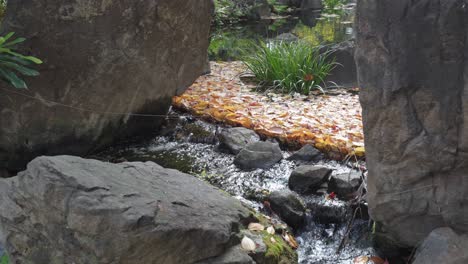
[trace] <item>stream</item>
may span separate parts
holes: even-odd
[[[171,111],[168,116],[168,123],[159,136],[144,144],[120,146],[98,154],[98,158],[111,162],[132,161],[153,161],[164,167],[176,169],[193,175],[229,193],[244,204],[264,213],[263,202],[268,193],[277,190],[287,189],[289,175],[299,165],[286,159],[292,152],[283,151],[283,160],[268,170],[242,171],[233,164],[234,156],[217,151],[217,135],[223,127],[218,125],[206,122],[187,114]],[[349,40],[354,37],[353,25],[355,4],[351,1],[340,10],[336,10],[331,13],[325,13],[315,10],[304,10],[288,18],[273,19],[239,25],[231,25],[213,30],[210,47],[208,51],[210,60],[227,61],[240,60],[243,47],[254,41],[269,42],[279,40],[287,41],[301,39],[313,45],[329,45]],[[350,203],[336,199],[328,200],[324,194],[300,196],[308,207],[321,206],[327,214],[340,216],[340,221],[324,222],[319,220],[320,216],[309,213],[306,227],[301,230],[296,230],[296,238],[300,246],[298,250],[299,264],[353,264],[356,257],[377,255],[371,240],[371,227],[368,219],[356,217],[350,207]],[[319,165],[333,169],[333,174],[350,173],[351,165],[340,162],[322,159],[309,165]]]
[[[163,130],[161,135],[144,144],[122,146],[114,148],[98,154],[99,159],[113,162],[130,161],[153,161],[164,167],[176,169],[193,175],[229,193],[246,205],[262,213],[263,207],[262,201],[269,192],[288,188],[288,179],[291,173],[298,165],[286,159],[291,153],[283,150],[284,159],[268,170],[259,169],[252,171],[242,171],[233,164],[234,155],[224,154],[217,150],[217,140],[216,135],[223,127],[203,121],[188,114],[172,111],[168,116],[168,124]],[[371,240],[371,228],[367,219],[356,219],[349,229],[348,224],[353,214],[348,212],[343,214],[344,218],[341,223],[324,223],[316,220],[316,216],[309,214],[308,223],[304,229],[296,231],[296,238],[300,246],[298,250],[299,263],[347,264],[353,262],[354,258],[365,255],[375,255]],[[323,195],[304,195],[300,196],[308,206],[316,204],[324,205],[330,212],[339,211],[349,211],[349,203],[337,199],[329,200]],[[333,169],[333,173],[345,173],[351,170],[350,166],[342,163],[323,159],[311,164],[323,166]],[[337,252],[345,235],[347,238],[339,253]]]

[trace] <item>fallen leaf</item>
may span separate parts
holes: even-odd
[[[272,235],[274,235],[276,232],[274,228],[274,227],[271,226],[267,228],[267,232]]]
[[[365,152],[361,108],[358,95],[349,93],[339,93],[333,96],[324,96],[320,94],[308,96],[293,96],[271,93],[267,95],[253,91],[242,83],[239,77],[241,73],[245,71],[245,66],[240,62],[212,62],[212,74],[199,77],[194,84],[181,95],[173,98],[172,102],[175,108],[186,110],[194,114],[233,126],[242,126],[254,130],[261,135],[278,139],[280,142],[295,145],[301,145],[312,144],[321,151],[328,154],[328,158],[339,160],[349,156],[365,157]],[[305,74],[304,78],[310,80],[315,76]]]
[[[386,264],[386,260],[383,259],[377,256],[374,256],[370,257],[370,260],[372,264]],[[387,263],[388,264],[388,260]]]
[[[283,239],[292,247],[290,248],[297,249],[299,246],[297,242],[293,236],[292,236],[287,232],[286,231],[283,235]]]
[[[353,262],[355,264],[368,264],[369,258],[370,257],[365,256],[362,256],[355,258]]]
[[[254,241],[248,237],[246,236],[244,236],[241,242],[241,248],[247,251],[254,251],[256,249],[256,245]]]
[[[251,223],[248,225],[248,229],[251,231],[262,231],[266,228],[264,226],[259,223]]]

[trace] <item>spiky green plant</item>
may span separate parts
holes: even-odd
[[[43,62],[41,60],[35,57],[31,56],[26,56],[16,52],[16,46],[26,40],[25,38],[12,38],[15,32],[11,32],[4,36],[0,37],[0,79],[1,79],[16,88],[27,88],[26,82],[18,76],[35,76],[39,75],[39,72],[29,67],[35,64],[40,64]]]
[[[275,42],[267,44],[263,42],[251,44],[254,51],[244,57],[244,62],[248,68],[255,76],[260,85],[263,90],[272,89],[285,93],[294,93],[309,94],[313,89],[325,90],[322,86],[326,78],[330,72],[337,64],[334,59],[330,57],[330,52],[322,52],[319,47],[314,47],[307,43],[302,41],[297,41],[293,42]]]

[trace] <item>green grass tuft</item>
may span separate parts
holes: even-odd
[[[335,59],[330,58],[330,52],[321,52],[319,47],[314,47],[307,43],[302,41],[297,41],[293,42],[275,42],[267,44],[260,42],[260,44],[252,42],[248,55],[244,56],[244,62],[259,82],[261,90],[268,90],[272,89],[284,93],[299,93],[307,95],[313,90],[318,89],[323,91],[323,86],[325,79],[336,65]]]

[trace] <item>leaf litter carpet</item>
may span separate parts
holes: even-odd
[[[333,159],[342,159],[346,157],[355,155],[361,157],[365,155],[361,108],[356,90],[333,90],[324,95],[318,93],[307,96],[299,95],[287,95],[254,91],[255,86],[242,82],[240,76],[247,70],[241,62],[211,62],[211,74],[199,77],[194,84],[181,95],[173,98],[173,104],[176,108],[188,111],[197,116],[234,126],[241,126],[252,129],[262,136],[275,138],[284,144],[295,147],[299,147],[310,143]]]

